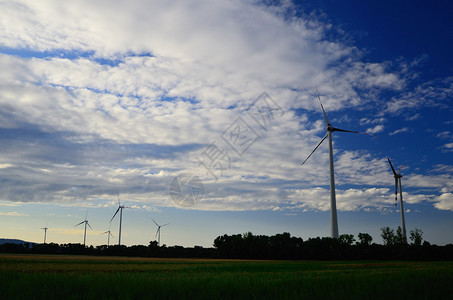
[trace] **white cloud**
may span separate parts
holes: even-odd
[[[286,20],[266,6],[247,1],[232,1],[227,4],[202,1],[174,1],[170,4],[136,1],[124,3],[81,1],[67,3],[63,6],[57,1],[43,1],[39,5],[26,2],[20,5],[5,5],[4,45],[15,48],[26,44],[28,48],[43,50],[94,51],[94,57],[122,58],[129,53],[151,53],[154,57],[127,57],[116,74],[108,74],[117,69],[104,66],[93,66],[87,61],[78,61],[78,70],[73,70],[72,64],[66,59],[53,58],[49,63],[70,65],[66,68],[45,68],[49,82],[57,80],[65,86],[90,86],[83,83],[88,80],[99,86],[98,82],[103,82],[101,90],[119,89],[123,95],[129,91],[144,92],[151,87],[150,97],[164,92],[169,95],[183,97],[195,97],[199,100],[213,102],[217,104],[245,99],[243,93],[248,96],[261,92],[264,87],[292,86],[298,88],[321,86],[323,93],[335,96],[335,101],[348,101],[347,97],[356,96],[349,84],[356,84],[367,88],[375,86],[386,87],[398,85],[399,80],[395,74],[387,73],[385,65],[356,62],[343,78],[347,78],[347,85],[336,79],[343,70],[327,71],[326,66],[330,63],[353,53],[352,48],[323,40],[323,24],[300,19]],[[327,107],[334,100],[329,97]],[[154,82],[150,82],[146,77],[153,77]]]
[[[431,170],[431,172],[445,173],[445,174],[453,172],[453,165],[439,164],[437,165],[435,165]]]
[[[453,188],[453,180],[452,182],[453,176],[450,174],[446,173],[435,176],[432,176],[416,174],[407,174],[405,177],[407,178],[403,184],[413,187],[437,188],[445,188],[443,187]]]
[[[443,147],[445,150],[446,151],[453,151],[453,143],[446,143],[448,144],[444,144]]]
[[[412,194],[404,192],[403,193],[403,199],[404,203],[414,204],[423,202],[424,201],[431,201],[434,196],[435,195],[421,194]],[[398,196],[398,206],[400,201],[399,197],[399,193]]]
[[[400,114],[404,111],[410,111],[417,108],[429,106],[447,107],[449,106],[448,102],[451,98],[453,94],[453,77],[447,77],[424,83],[418,86],[415,90],[404,93],[398,97],[394,97],[391,102],[388,103],[384,113]]]
[[[369,186],[382,185],[387,185],[392,182],[387,164],[385,159],[380,159],[372,158],[370,154],[358,151],[346,151],[339,154],[336,163],[335,161],[336,180],[338,184],[371,185]]]
[[[360,124],[361,126],[368,125],[380,124],[386,121],[385,118],[372,118],[374,119],[367,118],[363,118],[361,119],[360,120]]]
[[[451,134],[449,131],[444,131],[439,133],[435,136],[442,139],[446,139],[450,138]]]
[[[14,211],[13,212],[9,212],[3,213],[5,212],[0,212],[0,215],[5,216],[12,216],[16,217],[18,216],[20,217],[29,216],[29,214],[21,213]]]
[[[422,116],[421,115],[420,113],[415,113],[417,114],[412,114],[405,117],[405,120],[409,121],[413,121],[418,119]]]
[[[18,206],[20,205],[17,203],[0,203],[0,206],[8,206],[12,207],[13,205],[13,207]]]
[[[337,209],[340,211],[353,211],[364,210],[371,211],[371,210],[378,211],[393,209],[392,208],[394,204],[393,192],[388,188],[369,188],[367,189],[349,189],[345,190],[337,189],[336,193],[337,197]],[[296,202],[301,201],[294,206],[300,210],[301,207],[311,210],[315,210],[326,211],[330,210],[330,193],[328,189],[320,188],[314,188],[316,189],[302,190],[298,190],[291,194],[289,198]],[[413,194],[415,195],[404,193],[403,198],[408,203],[413,204],[423,202],[421,201],[429,200],[431,196]]]
[[[367,129],[366,132],[366,133],[373,134],[381,132],[384,130],[384,126],[382,125],[376,125],[375,127]]]
[[[411,130],[407,127],[403,127],[405,128],[398,129],[394,131],[389,133],[390,136],[395,135],[401,133],[408,132]]]
[[[453,193],[444,193],[439,196],[433,199],[436,203],[433,205],[438,209],[444,210],[448,210],[453,211]]]

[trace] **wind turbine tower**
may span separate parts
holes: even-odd
[[[89,226],[91,230],[92,228],[89,224],[87,218],[88,211],[86,214],[85,220],[79,223],[74,226],[75,227],[82,224],[85,224],[84,229],[84,242],[83,244],[85,248],[86,242],[86,234],[87,226]]]
[[[158,236],[158,246],[160,246],[160,239],[161,227],[168,225],[169,225],[169,223],[161,225],[160,225],[153,219],[152,219],[154,223],[155,223],[158,228],[156,232],[155,240]]]
[[[44,230],[44,244],[46,244],[46,233],[48,228],[47,227],[47,223],[46,226],[44,228],[40,228]]]
[[[113,234],[112,236],[110,229],[110,225],[109,228],[109,230],[101,234],[107,234],[108,238],[108,242],[107,247],[109,247],[109,243],[110,237],[111,235],[113,238]]]
[[[326,134],[317,145],[314,149],[302,163],[302,166],[306,162],[322,143],[328,137],[329,145],[329,155],[330,177],[330,191],[331,223],[331,237],[337,239],[339,238],[338,227],[337,213],[336,202],[335,185],[334,172],[333,149],[332,144],[332,133],[336,131],[341,132],[358,133],[362,134],[371,135],[371,134],[355,131],[346,130],[333,127],[328,119],[320,98],[319,92],[317,96],[324,115],[326,126]]]
[[[119,194],[118,195],[118,208],[117,210],[110,221],[110,223],[111,223],[113,219],[114,219],[118,212],[120,212],[119,232],[119,240],[118,245],[121,245],[121,238],[122,220],[122,211],[124,208],[128,208],[130,207],[126,207],[120,203]]]
[[[400,203],[401,209],[400,207],[401,216],[401,220],[403,235],[404,241],[408,242],[407,241],[406,229],[405,222],[404,213],[403,198],[401,182],[401,178],[404,177],[400,174],[401,166],[398,171],[398,172],[395,170],[389,158],[387,158],[391,168],[394,175],[395,183],[395,206],[397,205],[397,201],[398,187],[399,185],[400,199]]]

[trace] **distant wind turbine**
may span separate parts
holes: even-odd
[[[83,244],[85,248],[86,242],[86,234],[87,226],[89,226],[91,230],[92,228],[89,224],[87,218],[88,211],[86,214],[85,220],[75,225],[74,227],[78,226],[82,224],[85,224],[84,229],[84,242]]]
[[[108,238],[108,242],[107,246],[109,247],[109,243],[110,237],[111,235],[113,238],[113,234],[111,234],[110,227],[109,225],[109,230],[101,234],[107,234]]]
[[[47,223],[44,228],[40,228],[44,230],[44,244],[46,244],[46,233],[48,228],[47,227]]]
[[[401,216],[401,220],[403,235],[404,240],[407,241],[406,231],[404,213],[403,198],[401,182],[401,178],[404,177],[400,174],[401,166],[398,171],[399,172],[396,172],[389,158],[387,158],[391,168],[394,175],[395,183],[395,206],[397,206],[397,201],[398,187],[399,185],[400,197],[400,203],[401,209],[400,207]]]
[[[125,208],[129,208],[131,207],[126,207],[120,203],[119,194],[118,195],[118,203],[119,205],[117,210],[110,221],[110,223],[111,223],[119,211],[120,213],[119,231],[119,240],[118,245],[121,245],[121,238],[122,220],[122,210]]]
[[[338,225],[336,203],[335,187],[334,170],[333,154],[332,143],[332,132],[338,131],[341,132],[358,133],[362,134],[371,135],[371,134],[355,131],[346,130],[333,127],[328,119],[320,98],[319,92],[317,96],[318,97],[324,116],[327,130],[326,134],[317,145],[314,149],[302,163],[302,166],[306,162],[317,149],[327,137],[329,141],[329,151],[330,173],[330,190],[331,222],[331,237],[338,239],[339,235],[338,230]]]
[[[153,219],[152,219],[154,223],[155,223],[158,228],[156,232],[155,240],[158,236],[158,246],[160,246],[160,239],[161,227],[168,225],[169,225],[169,223],[161,225],[160,225]]]

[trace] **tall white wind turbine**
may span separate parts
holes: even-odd
[[[131,208],[129,207],[125,207],[123,204],[122,206],[119,197],[119,193],[118,195],[118,208],[117,210],[110,221],[110,223],[111,223],[119,211],[120,213],[119,230],[119,240],[118,245],[121,245],[121,238],[122,220],[122,210],[125,208]]]
[[[362,134],[371,135],[371,134],[355,131],[346,130],[333,127],[328,119],[320,98],[318,93],[318,98],[324,115],[326,126],[327,131],[325,136],[321,140],[314,149],[302,163],[302,166],[306,162],[317,149],[327,137],[329,141],[329,154],[330,176],[330,195],[331,217],[331,237],[337,239],[339,238],[338,227],[337,213],[336,204],[335,185],[334,172],[333,151],[332,146],[332,132],[338,131],[339,132],[359,133]]]
[[[156,232],[155,240],[158,236],[158,246],[160,246],[160,239],[161,227],[168,225],[169,225],[169,223],[161,225],[160,225],[153,219],[152,219],[154,223],[155,223],[158,228]]]
[[[85,224],[84,229],[84,242],[83,244],[85,248],[86,242],[86,234],[87,226],[89,226],[91,230],[92,228],[89,224],[87,218],[88,211],[86,214],[85,220],[75,225],[74,227],[78,226],[82,224]]]
[[[391,168],[394,175],[395,183],[395,206],[397,205],[397,201],[398,187],[399,185],[400,197],[400,203],[401,209],[400,207],[401,216],[401,220],[403,235],[404,241],[408,242],[407,241],[406,230],[404,214],[403,198],[401,182],[401,178],[404,177],[400,174],[401,166],[398,171],[397,173],[396,170],[395,170],[389,158],[387,158]]]
[[[44,230],[44,244],[46,244],[46,236],[47,228],[48,230],[47,223],[44,228],[40,228]]]

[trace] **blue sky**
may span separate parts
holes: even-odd
[[[157,229],[151,218],[162,224],[161,242],[168,245],[209,246],[218,235],[248,232],[270,235],[285,232],[304,238],[330,235],[328,154],[327,143],[323,144],[302,168],[301,163],[325,134],[325,125],[316,95],[318,89],[329,119],[335,127],[374,134],[379,137],[335,132],[334,139],[339,234],[367,232],[380,244],[380,227],[401,225],[399,207],[394,205],[394,180],[386,158],[401,167],[407,229],[422,228],[425,240],[441,245],[453,242],[453,134],[452,130],[453,62],[450,54],[453,44],[451,13],[453,6],[447,1],[381,1],[377,2],[349,1],[168,1],[164,4],[145,1],[64,1],[45,0],[38,3],[31,1],[11,1],[0,3],[0,209],[1,237],[41,242],[44,235],[40,228],[48,224],[47,241],[59,243],[83,243],[83,229],[73,225],[82,222],[86,213],[93,229],[87,232],[87,245],[106,244],[107,237],[101,234],[110,228],[116,241],[118,237],[118,218],[109,223],[118,206],[117,193],[124,204],[122,241],[125,245],[146,244],[153,240]],[[182,203],[173,181],[196,178],[202,183],[203,193]],[[187,195],[188,185],[183,185],[182,196]]]

